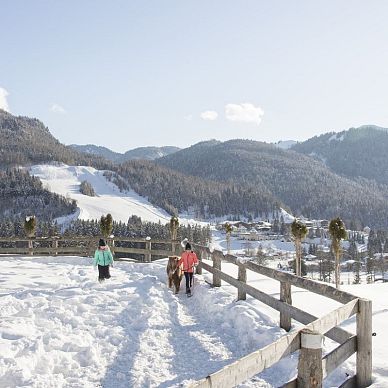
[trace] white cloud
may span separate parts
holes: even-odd
[[[56,103],[52,103],[50,107],[50,111],[55,112],[53,113],[63,114],[67,113],[65,109],[60,105]]]
[[[7,97],[9,94],[5,88],[0,87],[0,109],[2,109],[8,112],[9,112],[9,107],[7,99]]]
[[[189,115],[184,116],[184,119],[188,121],[191,121],[193,117],[192,114],[187,114]]]
[[[213,121],[217,119],[218,115],[219,114],[215,111],[208,110],[201,113],[200,116],[203,120],[208,120]]]
[[[256,107],[250,103],[243,103],[239,104],[227,104],[225,107],[225,113],[227,120],[234,121],[250,123],[254,123],[258,125],[261,123],[262,117],[265,114],[262,108],[258,106]]]

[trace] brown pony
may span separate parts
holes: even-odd
[[[179,291],[183,273],[180,267],[176,266],[180,258],[177,256],[169,256],[168,258],[168,262],[166,270],[168,279],[168,286],[170,289],[174,285],[175,290],[173,291],[176,295]]]

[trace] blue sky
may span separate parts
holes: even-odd
[[[246,138],[270,142],[289,139],[302,140],[324,132],[341,130],[365,124],[388,125],[388,2],[384,0],[268,1],[251,0],[105,1],[42,1],[0,0],[1,14],[0,106],[15,114],[40,118],[62,143],[103,145],[120,152],[139,146],[154,145],[175,145],[184,147],[206,139]]]

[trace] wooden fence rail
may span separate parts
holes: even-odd
[[[88,257],[93,256],[99,239],[98,237],[69,237],[61,236],[59,237],[23,238],[0,238],[0,255],[50,255],[54,256],[61,255],[75,255]],[[107,240],[112,252],[115,254],[115,260],[120,260],[120,256],[130,257],[133,256],[140,261],[149,262],[154,258],[164,257],[175,254],[180,253],[180,245],[177,241],[143,238],[114,237]],[[127,244],[136,246],[128,248]]]
[[[281,338],[269,345],[235,361],[218,371],[191,385],[194,388],[221,388],[233,387],[244,382],[277,362],[291,353],[301,349],[298,370],[298,377],[287,383],[282,387],[322,387],[322,380],[331,373],[352,355],[357,352],[356,374],[345,381],[340,387],[366,387],[371,384],[372,376],[372,310],[371,301],[359,298],[349,293],[338,290],[333,287],[310,280],[258,265],[252,262],[240,261],[238,257],[229,254],[225,255],[217,250],[212,252],[206,247],[194,245],[200,259],[199,271],[206,270],[213,275],[213,286],[220,287],[222,280],[236,287],[238,300],[245,299],[247,294],[251,296],[280,312],[280,326],[288,332],[291,328],[291,318],[307,326]],[[320,318],[314,316],[292,305],[292,299],[291,286],[302,288],[334,300],[344,305]],[[246,269],[276,280],[280,282],[280,299],[271,296],[246,283]],[[317,336],[328,336],[340,345],[323,357],[319,357],[316,365],[317,354],[322,354],[322,350],[304,348],[302,338],[306,338],[305,329]],[[357,334],[355,335],[337,326],[354,315],[357,317]],[[222,271],[222,261],[238,265],[238,275],[237,279]],[[322,371],[315,376],[310,376],[311,370]],[[306,384],[307,379],[315,384]],[[204,260],[212,261],[212,265],[208,264]]]

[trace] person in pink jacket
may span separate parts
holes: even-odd
[[[185,250],[182,254],[180,259],[177,264],[177,268],[178,267],[182,264],[186,282],[186,294],[191,294],[191,289],[192,285],[194,268],[198,265],[198,259],[196,253],[191,250],[191,246],[190,243],[186,243]]]

